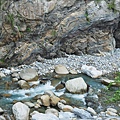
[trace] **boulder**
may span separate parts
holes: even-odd
[[[59,120],[59,118],[55,115],[51,113],[52,114],[47,114],[39,113],[35,113],[37,114],[33,114],[31,120]]]
[[[59,114],[59,119],[62,120],[78,120],[78,118],[74,113],[70,112],[64,112],[60,111]],[[80,118],[79,120],[81,120]]]
[[[73,107],[69,105],[64,105],[62,111],[67,112],[71,112],[73,109]]]
[[[83,65],[81,68],[81,72],[84,73],[93,78],[100,78],[98,77],[102,76],[102,71],[97,70],[95,67],[91,66]]]
[[[73,111],[73,113],[80,117],[80,118],[85,119],[93,119],[93,118],[90,113],[84,110],[85,109],[74,108]]]
[[[55,72],[58,74],[69,74],[69,72],[65,66],[61,65],[57,65],[56,67],[55,65]]]
[[[0,114],[1,116],[4,112],[4,111],[1,107],[0,109]]]
[[[50,97],[50,103],[52,106],[56,106],[56,105],[60,100],[60,98],[54,95]]]
[[[37,81],[38,79],[38,74],[36,70],[32,68],[27,68],[25,69],[20,72],[20,76],[23,80],[30,81]]]
[[[51,113],[57,116],[58,118],[59,114],[59,111],[53,108],[50,108],[46,110],[45,113],[46,114],[51,114]]]
[[[111,86],[118,86],[119,88],[120,84],[120,83],[116,83],[114,80],[110,80],[106,78],[101,78],[101,83],[105,85],[107,85],[111,84]]]
[[[0,73],[0,77],[5,77],[5,74],[1,72]]]
[[[82,77],[78,77],[80,78],[75,78],[67,81],[65,84],[66,89],[70,92],[73,93],[83,93],[87,92],[87,85]]]
[[[29,83],[24,80],[20,80],[19,82],[18,80],[18,83],[20,87],[20,88],[25,89],[29,89],[30,87],[30,85],[28,84]]]
[[[17,103],[13,105],[12,110],[16,120],[29,120],[29,114],[30,110],[28,106],[20,102],[17,102]]]
[[[35,106],[34,103],[30,102],[25,102],[24,104],[28,105],[27,106],[31,108]]]
[[[42,95],[41,97],[41,101],[44,106],[50,106],[50,99],[49,95]]]

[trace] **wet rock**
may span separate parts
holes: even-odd
[[[88,113],[89,111],[92,115],[96,115],[97,114],[93,108],[89,107],[87,109]]]
[[[54,95],[55,96],[51,96],[50,99],[50,103],[52,106],[56,106],[57,104],[60,100],[60,98]]]
[[[64,105],[62,109],[63,112],[72,112],[73,108],[72,106],[68,105]]]
[[[64,104],[60,102],[57,103],[59,104],[57,104],[59,109],[61,109],[61,111],[64,107]]]
[[[59,84],[54,88],[57,90],[63,89],[65,86],[65,85],[61,83]]]
[[[86,105],[89,107],[93,108],[95,110],[99,107],[98,96],[96,94],[90,95],[88,94],[85,98]]]
[[[101,81],[101,83],[105,85],[109,85],[111,82],[111,86],[120,86],[120,83],[115,83],[115,81],[114,80],[110,80],[106,78],[107,79],[102,78]]]
[[[11,97],[11,94],[7,93],[9,94],[6,93],[1,95],[7,98]]]
[[[107,108],[106,114],[113,116],[118,116],[117,111],[116,109],[112,108]]]
[[[53,114],[47,114],[39,113],[35,113],[37,114],[33,114],[31,120],[59,120],[57,116]]]
[[[19,78],[19,74],[18,73],[14,73],[13,72],[12,77],[20,79]]]
[[[32,102],[24,102],[24,104],[31,108],[35,106],[34,105]]]
[[[113,108],[107,108],[107,111],[114,112],[112,113],[117,113],[117,110]]]
[[[40,81],[32,81],[27,83],[31,86],[35,86],[39,85]]]
[[[6,120],[4,116],[0,116],[0,120]]]
[[[58,118],[59,114],[59,111],[53,108],[50,108],[46,110],[45,113],[46,114],[50,114],[51,113],[57,116]]]
[[[42,104],[45,106],[50,106],[50,97],[47,95],[42,95],[41,98]]]
[[[71,74],[77,74],[77,71],[72,69],[69,71]]]
[[[74,108],[73,111],[73,113],[80,117],[80,118],[85,119],[93,119],[93,118],[90,113],[82,109],[76,108]]]
[[[0,73],[0,77],[5,77],[5,74],[1,72]]]
[[[84,78],[78,77],[80,78],[75,78],[67,81],[65,84],[67,90],[72,93],[83,93],[87,92],[87,85],[83,79]]]
[[[29,120],[29,114],[30,110],[27,105],[24,104],[20,102],[17,102],[17,103],[13,105],[12,110],[16,120]]]
[[[59,119],[62,120],[77,120],[77,116],[73,113],[69,112],[64,112],[60,111],[59,114]]]
[[[18,80],[18,83],[20,87],[20,88],[25,89],[30,89],[30,85],[28,84],[29,83],[24,80],[20,80],[19,82]]]
[[[0,114],[1,116],[4,112],[4,111],[1,107],[0,109]]]
[[[81,72],[84,73],[93,78],[98,78],[102,76],[102,71],[97,70],[95,67],[91,66],[83,65],[81,68]]]
[[[18,80],[18,78],[12,78],[13,83],[14,82],[17,82]]]
[[[69,74],[69,72],[65,66],[61,65],[57,65],[56,67],[55,65],[55,72],[58,74]]]
[[[27,68],[25,69],[20,72],[20,76],[23,80],[30,81],[37,81],[38,79],[38,74],[36,70],[31,68]]]
[[[55,95],[54,94],[53,92],[48,90],[49,91],[45,91],[44,94],[46,94],[50,96],[50,97]]]

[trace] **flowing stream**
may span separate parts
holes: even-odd
[[[70,104],[80,106],[85,106],[86,103],[85,102],[84,97],[88,94],[74,94],[68,93],[65,89],[65,88],[58,90],[55,89],[56,85],[58,85],[61,81],[64,82],[65,82],[70,79],[78,77],[82,77],[88,85],[95,89],[96,90],[104,88],[105,86],[102,84],[101,83],[99,79],[93,79],[83,74],[71,75],[72,74],[66,75],[61,75],[57,78],[54,77],[55,73],[51,73],[53,74],[47,74],[43,77],[45,78],[42,80],[46,82],[44,84],[40,84],[36,87],[28,89],[29,90],[19,89],[17,82],[12,82],[12,80],[11,76],[7,76],[7,77],[1,79],[0,82],[0,107],[4,108],[5,110],[9,110],[13,104],[11,103],[15,100],[19,101],[24,100],[30,100],[35,96],[39,94],[43,94],[45,92],[43,91],[51,90],[55,93],[54,94],[64,99]]]

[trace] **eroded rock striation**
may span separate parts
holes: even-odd
[[[86,3],[81,0],[50,0],[51,1],[45,0],[35,0],[31,2],[27,0],[19,0],[21,1],[11,2],[10,7],[9,5],[6,13],[4,10],[4,5],[2,5],[3,20],[2,27],[2,33],[0,45],[0,49],[3,51],[0,54],[0,58],[5,60],[13,65],[24,64],[22,63],[28,64],[36,60],[40,56],[45,58],[49,58],[65,56],[67,52],[67,54],[73,54],[77,55],[88,54],[94,54],[104,52],[108,52],[113,53],[117,43],[118,45],[119,37],[119,32],[120,12],[120,0],[108,1],[102,0],[98,2],[91,0]],[[115,39],[118,41],[116,43]],[[7,47],[9,43],[9,48]]]

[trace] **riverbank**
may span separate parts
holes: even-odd
[[[8,69],[4,68],[0,68],[0,71],[6,74],[10,74],[15,71],[20,71],[25,68],[35,68],[38,72],[39,75],[42,75],[48,73],[55,71],[54,70],[55,65],[61,64],[65,66],[66,66],[67,69],[70,70],[72,69],[78,71],[76,72],[81,73],[81,69],[82,65],[90,65],[95,67],[96,69],[101,70],[102,70],[104,74],[110,73],[113,72],[119,71],[120,67],[120,49],[115,49],[114,53],[101,53],[98,55],[84,55],[80,56],[72,55],[66,55],[66,57],[51,59],[46,59],[40,58],[40,61],[37,61],[29,65],[21,65],[17,67],[8,67]]]
[[[47,73],[51,73],[55,70],[55,66],[59,64],[65,65],[68,71],[73,70],[78,71],[76,72],[81,73],[81,67],[84,65],[89,65],[93,66],[97,69],[103,72],[104,74],[113,73],[117,71],[119,71],[120,65],[120,49],[116,49],[114,53],[110,54],[107,53],[107,54],[100,53],[98,57],[98,55],[93,56],[89,55],[84,55],[80,56],[70,55],[63,58],[49,59],[45,59],[41,58],[38,63],[38,61],[37,61],[29,65],[22,65],[15,67],[8,67],[7,69],[3,68],[0,68],[1,73],[5,74],[6,75],[12,75],[12,82],[10,81],[4,83],[8,83],[12,85],[15,83],[18,84],[21,80],[21,78],[23,77],[19,76],[21,71],[25,68],[32,68],[36,70],[39,76],[39,77],[46,74]],[[94,119],[95,120],[103,120],[109,118],[108,120],[112,120],[110,119],[115,118],[117,119],[115,120],[119,120],[119,110],[117,115],[115,111],[115,113],[116,117],[110,113],[110,115],[108,115],[109,111],[107,111],[107,108],[115,107],[110,105],[111,106],[106,106],[106,109],[103,109],[102,111],[101,107],[99,112],[97,112],[95,108],[94,110],[98,113],[95,115],[93,115],[93,118],[89,118],[89,116],[87,113],[87,118],[91,119],[90,120]],[[86,100],[88,100],[87,104],[89,103],[92,105],[96,105],[95,107],[99,108],[99,106],[102,107],[98,98],[99,98],[99,90],[97,91],[95,91],[94,94],[88,93],[87,96]],[[31,89],[28,89],[27,92],[29,95],[33,94],[30,90],[37,93],[36,89],[33,91],[33,90],[35,86],[31,86]],[[75,114],[81,109],[81,110],[85,109],[86,111],[86,108],[81,108],[74,112],[74,109],[75,107],[71,105],[73,110],[72,113],[70,112],[70,114],[74,114],[73,113]],[[20,89],[16,86],[15,90],[17,93],[21,93],[21,91],[25,91],[24,89],[22,90]],[[74,115],[72,119],[69,115],[69,119],[72,120],[75,118],[75,120],[80,120],[81,116],[80,115],[78,119]],[[64,112],[60,113],[60,112],[58,113],[62,115],[62,117],[64,116],[64,118],[59,120],[63,120],[67,118],[64,115]],[[42,90],[42,96],[46,95],[46,93],[43,94],[44,90]],[[39,82],[41,82],[40,78],[37,83],[40,85]],[[32,107],[36,107],[36,104],[34,103],[33,102],[34,106]],[[10,95],[12,95],[13,91],[12,89]],[[48,120],[47,117],[49,118],[46,114],[46,120]],[[47,85],[45,89],[49,89]],[[41,86],[38,87],[40,87],[38,90],[40,91]],[[52,85],[52,89],[55,89],[53,86]],[[27,83],[31,82],[29,81],[25,82]],[[97,100],[97,102],[95,104],[96,98]],[[119,104],[117,104],[117,107],[119,107]],[[25,92],[25,95],[27,98],[26,94]],[[92,100],[91,102],[91,98],[92,96]],[[36,108],[33,109],[37,110]],[[58,118],[54,119],[57,120]],[[54,90],[52,91],[56,92]],[[84,113],[83,117],[85,115]],[[36,120],[38,120],[37,117]],[[91,111],[90,112],[92,115]],[[50,85],[49,87],[51,87]],[[64,85],[63,87],[65,87]],[[66,92],[65,90],[64,92]],[[9,95],[8,93],[7,95]],[[59,96],[55,96],[57,97]],[[56,98],[58,99],[60,98]],[[89,101],[88,99],[89,97]],[[27,71],[26,72],[27,74]],[[16,91],[17,90],[19,91]],[[72,94],[71,95],[72,97]],[[96,97],[97,95],[97,98]],[[97,104],[98,103],[100,104]],[[60,116],[59,117],[60,119]]]

